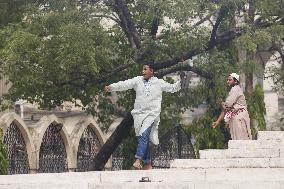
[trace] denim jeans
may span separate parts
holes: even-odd
[[[152,126],[151,126],[145,130],[142,134],[142,136],[139,136],[138,139],[138,143],[136,152],[135,157],[136,158],[141,160],[146,164],[152,163],[151,162],[150,148],[149,137],[151,132]]]

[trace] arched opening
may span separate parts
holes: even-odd
[[[61,135],[62,129],[62,124],[51,123],[48,127],[44,134],[41,145],[39,155],[39,168],[38,172],[53,173],[62,172],[66,172],[68,169],[67,157],[65,145],[63,139]]]
[[[86,171],[90,171],[94,170],[94,160],[102,145],[101,145],[100,141],[93,128],[89,125],[87,127],[82,134],[80,139],[78,148],[77,157],[77,171],[82,171],[80,172]]]
[[[20,130],[14,121],[10,124],[10,125],[5,133],[4,138],[4,143],[7,147],[8,157],[9,162],[8,167],[8,174],[25,174],[29,173],[29,165],[27,149],[25,141],[23,136]]]

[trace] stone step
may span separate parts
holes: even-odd
[[[284,181],[284,168],[271,168],[267,169],[261,168],[216,168],[198,169],[195,168],[191,169],[156,169],[149,171],[137,171],[133,170],[117,171],[88,172],[81,172],[73,173],[75,172],[63,173],[47,173],[29,174],[7,175],[0,175],[0,184],[19,183],[46,183],[50,182],[67,183],[71,181],[75,183],[91,181],[97,183],[112,183],[137,182],[143,177],[147,177],[153,182],[174,182],[178,181],[182,182],[205,181],[221,181],[225,180],[230,181],[235,181],[239,180],[246,181],[252,180],[250,181]]]
[[[277,140],[230,140],[228,143],[228,148],[231,149],[247,149],[245,148],[254,149],[271,149],[280,148],[284,148],[284,140],[279,140],[279,139]]]
[[[283,173],[284,169],[278,168],[262,169],[254,168],[248,169],[244,168],[226,169],[219,168],[215,169],[209,169],[169,170],[136,171],[95,172],[73,173],[59,173],[37,174],[0,176],[0,189],[31,189],[35,188],[42,189],[76,189],[113,188],[117,189],[122,188],[164,188],[190,188],[194,189],[199,188],[214,188],[218,189],[227,188],[261,188],[282,188],[284,181]],[[143,177],[148,177],[151,182],[144,183],[138,182]]]
[[[81,183],[71,183],[73,182],[65,183],[45,183],[44,185],[35,183],[31,184],[2,185],[0,185],[1,189],[181,189],[179,188],[186,189],[250,189],[254,188],[261,189],[283,189],[284,181],[271,181],[273,182],[261,181],[256,182],[248,181],[245,182],[233,181],[228,182],[224,181],[217,182],[181,182],[177,183],[171,182],[144,182],[114,183],[95,183],[91,182]]]
[[[220,159],[239,158],[280,158],[280,154],[283,155],[284,155],[284,153],[281,154],[280,151],[283,152],[284,150],[284,149],[280,149],[277,148],[273,149],[213,149],[201,150],[199,151],[200,159]],[[284,159],[284,156],[282,156],[283,157]]]
[[[278,139],[284,140],[284,131],[258,131],[257,135],[257,139],[260,140]]]
[[[277,189],[279,184],[284,184],[283,168],[271,168],[267,169],[259,168],[235,168],[231,169],[225,168],[217,168],[213,169],[190,169],[186,170],[176,169],[162,170],[140,171],[116,171],[112,172],[108,171],[102,172],[67,173],[53,173],[39,174],[17,175],[10,175],[0,176],[0,189],[31,189],[35,188],[42,189],[56,189],[82,189],[105,188],[184,188],[216,188],[220,189],[222,185],[227,186],[223,188],[234,188],[239,185],[244,187],[239,188],[246,188],[244,183],[254,183],[261,188],[265,188],[261,186],[275,186]],[[138,182],[143,177],[148,177],[151,182],[144,183]],[[248,184],[250,186],[254,185]]]
[[[191,168],[284,168],[284,158],[232,158],[230,159],[176,159],[170,164],[171,168],[180,168],[184,169]]]
[[[175,183],[151,183],[153,182],[147,183],[135,183],[115,184],[117,185],[109,184],[98,184],[90,185],[90,189],[182,189],[234,189],[251,189],[255,188],[260,189],[283,189],[284,183],[284,182],[262,182],[264,181],[256,182],[247,181],[245,182],[236,182],[238,181],[231,182],[227,182],[224,181],[220,182],[197,182]]]

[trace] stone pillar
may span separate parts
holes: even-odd
[[[267,130],[276,130],[278,129],[274,127],[279,120],[278,113],[279,115],[278,95],[276,91],[275,91],[272,89],[276,86],[275,85],[272,78],[268,76],[271,74],[269,73],[271,68],[276,67],[280,67],[280,65],[275,58],[276,58],[278,53],[274,54],[276,55],[271,56],[271,57],[266,64],[264,77],[263,82],[264,98],[266,109],[266,118]]]

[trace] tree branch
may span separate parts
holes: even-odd
[[[155,12],[151,25],[151,27],[150,34],[153,39],[157,37],[156,36],[158,30],[160,15],[159,9],[157,8],[156,7]]]
[[[124,70],[134,65],[137,65],[134,63],[127,63],[129,64],[124,64],[118,67],[112,71],[108,73],[104,73],[101,77],[94,78],[92,79],[99,83],[103,83],[104,82],[109,78],[114,75],[114,74]]]
[[[95,17],[104,18],[108,18],[114,21],[119,24],[122,24],[119,22],[121,21],[116,18],[108,15],[92,15]]]
[[[215,12],[213,13],[208,15],[201,19],[191,27],[194,28],[202,24],[206,21],[210,19],[212,16],[213,15],[215,14]]]
[[[196,48],[188,52],[182,53],[182,54],[170,59],[163,60],[158,62],[154,65],[156,70],[162,69],[163,68],[167,68],[179,63],[185,60],[192,58],[192,57],[207,51],[211,50],[216,46],[225,44],[231,41],[236,38],[240,37],[245,31],[245,30],[240,28],[236,31],[230,30],[216,37],[216,41],[213,46],[209,45],[210,41],[203,47]],[[266,28],[274,24],[278,24],[282,25],[284,24],[284,20],[280,18],[278,22],[270,23],[272,22],[262,23],[259,25],[255,25],[256,27],[261,28]]]
[[[120,25],[124,31],[132,48],[137,48],[138,50],[141,46],[140,36],[139,38],[139,36],[133,20],[128,8],[127,5],[124,0],[114,0],[110,1],[105,1],[105,3],[106,5],[111,7],[117,14],[120,20]]]
[[[211,73],[206,72],[203,70],[202,69],[191,66],[187,63],[183,63],[185,62],[178,64],[169,68],[163,69],[156,73],[155,76],[159,78],[160,78],[168,74],[173,73],[179,71],[191,71],[195,73],[204,78],[208,79],[212,79],[213,77]]]
[[[180,68],[176,67],[170,68],[171,67],[176,65],[199,54],[203,53],[212,49],[219,45],[225,44],[231,41],[236,38],[240,37],[246,31],[239,27],[238,30],[230,30],[220,35],[216,35],[216,37],[212,37],[214,32],[212,31],[211,37],[207,44],[196,48],[189,51],[168,59],[158,61],[154,65],[155,70],[158,71],[162,69],[168,68],[167,71],[162,71],[168,74],[168,73],[181,70],[181,69],[186,70],[192,71],[205,78],[208,78],[208,73],[205,73],[200,70],[193,70],[197,68],[186,67]],[[89,73],[85,83],[96,83],[101,84],[107,81],[111,77],[115,74],[124,70],[132,66],[137,64],[139,56],[137,56],[132,63],[124,64],[118,67],[110,72],[105,72],[98,76],[92,75],[94,74]],[[278,18],[272,22],[254,22],[255,27],[261,28],[265,28],[275,24],[284,25],[284,18]],[[211,43],[213,38],[214,38],[215,43]],[[217,25],[215,23],[216,27],[217,29]]]
[[[217,32],[222,20],[223,20],[223,19],[228,11],[228,7],[222,6],[220,9],[220,10],[218,14],[218,16],[212,30],[209,42],[207,46],[208,46],[208,49],[210,46],[214,46],[215,41],[216,43]]]
[[[199,47],[187,52],[181,54],[173,58],[168,59],[159,61],[154,64],[154,67],[156,71],[157,71],[161,69],[168,68],[193,57],[197,55],[205,52],[210,50],[219,45],[222,45],[227,43],[231,41],[236,38],[240,37],[240,36],[246,31],[240,28],[238,30],[234,31],[235,30],[230,30],[216,37],[216,41],[213,46],[209,46],[208,44],[204,46]],[[136,64],[134,63],[129,63],[131,64],[126,64],[119,67],[113,71],[107,74],[102,74],[101,76],[97,77],[92,76],[90,79],[91,82],[102,83],[106,82],[109,77],[113,76],[113,74],[118,73],[116,72],[122,71]],[[268,27],[276,23],[261,23],[259,27],[264,28]],[[206,78],[206,74],[202,75],[199,75]],[[279,24],[283,24],[281,20],[280,19]],[[201,72],[196,72],[197,74],[201,74]],[[133,61],[136,62],[136,60]]]

